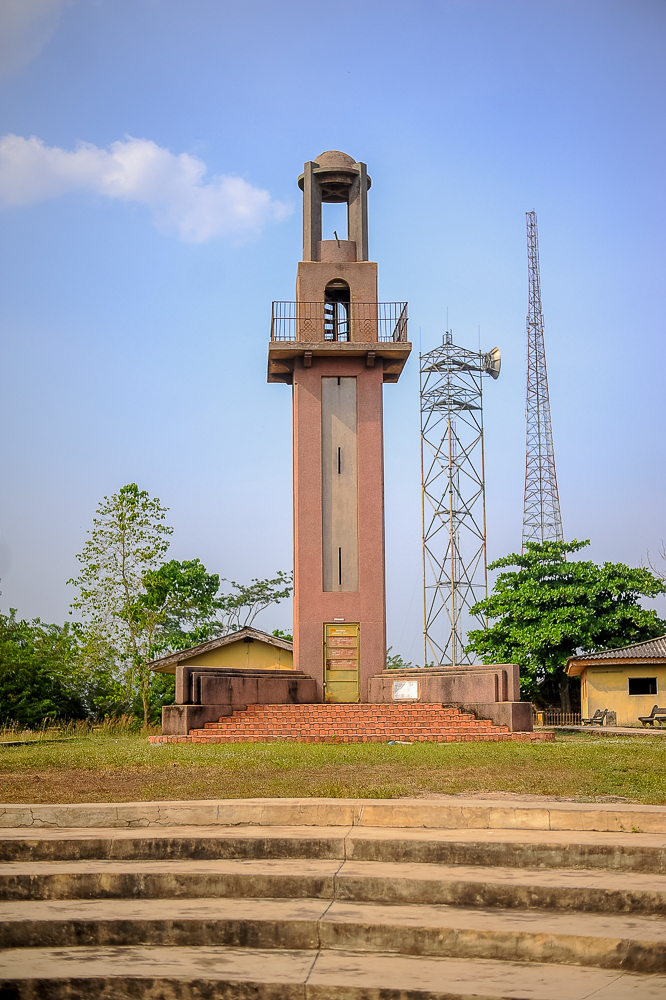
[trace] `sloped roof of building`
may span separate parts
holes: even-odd
[[[597,662],[610,661],[633,661],[666,659],[666,635],[625,646],[592,653],[579,654],[568,658],[566,668],[567,673],[572,676],[580,674],[585,666],[593,665]]]
[[[240,630],[195,646],[174,652],[165,657],[150,661],[148,665],[151,670],[159,672],[168,666],[176,664],[193,656],[223,647],[222,646],[247,639],[265,642],[281,649],[293,652],[293,642],[275,636],[250,627],[246,627]]]

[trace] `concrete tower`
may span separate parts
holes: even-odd
[[[297,183],[303,192],[303,259],[298,265],[295,302],[274,302],[267,379],[293,385],[294,565],[294,667],[315,677],[319,700],[338,702],[368,701],[368,679],[386,666],[382,383],[396,382],[409,355],[406,303],[377,302],[377,264],[368,260],[367,192],[372,184],[365,165],[340,151],[328,151],[306,165]],[[347,203],[348,239],[322,239],[322,202]]]

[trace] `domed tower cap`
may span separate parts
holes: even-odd
[[[356,161],[349,155],[343,152],[335,150],[328,150],[316,157],[315,162],[320,168],[338,170],[352,170],[356,173],[355,166]]]
[[[313,161],[315,174],[319,177],[321,182],[325,185],[332,180],[337,179],[338,184],[350,185],[359,173],[359,167],[353,157],[341,151],[335,150],[330,150],[322,153]],[[328,194],[324,191],[324,201],[337,201],[346,199],[335,197],[329,198]],[[298,187],[304,191],[304,177],[302,173],[298,179]],[[371,188],[371,177],[367,176],[367,189]]]

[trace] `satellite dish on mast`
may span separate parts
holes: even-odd
[[[499,348],[495,347],[483,356],[483,371],[487,374],[491,375],[492,379],[497,379],[500,373],[501,363],[501,353]]]

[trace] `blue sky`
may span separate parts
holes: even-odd
[[[370,174],[370,256],[379,262],[380,298],[409,301],[413,356],[399,385],[385,387],[388,641],[410,660],[421,656],[418,352],[440,342],[448,315],[456,342],[501,348],[503,373],[485,392],[489,559],[520,547],[525,438],[526,209],[537,210],[554,439],[565,536],[592,539],[591,558],[640,564],[664,540],[664,142],[666,6],[661,0],[499,0],[357,1],[342,12],[322,3],[199,0],[0,0],[0,175],[1,387],[0,608],[62,621],[72,596],[67,585],[99,499],[134,480],[170,507],[174,558],[202,558],[209,570],[243,582],[291,565],[291,455],[290,390],[264,381],[272,298],[292,298],[301,237],[298,177],[304,161],[335,147],[367,162]],[[286,604],[263,617],[264,628],[290,625]]]

